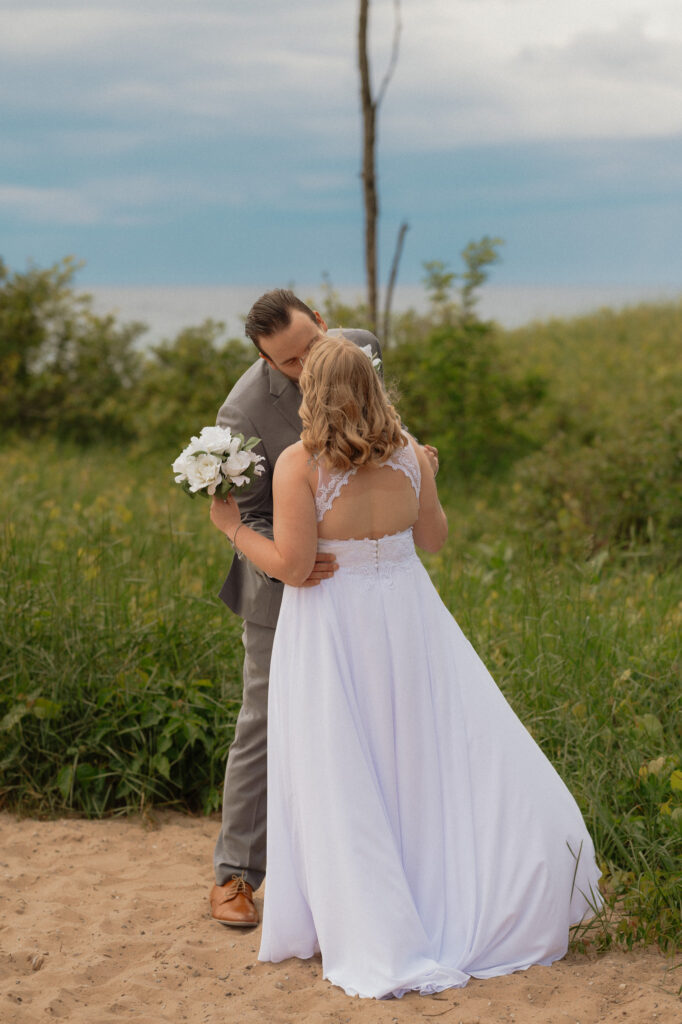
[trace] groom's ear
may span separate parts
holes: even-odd
[[[257,346],[259,357],[262,359],[272,367],[276,368],[272,360],[262,348],[258,344]]]
[[[315,310],[314,313],[315,320],[325,333],[327,332],[328,328],[326,323],[319,312]]]

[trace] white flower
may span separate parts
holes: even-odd
[[[382,361],[379,357],[374,355],[371,345],[368,344],[364,346],[358,346],[360,349],[370,360],[374,369],[378,372],[382,366]]]
[[[233,478],[242,474],[254,461],[250,452],[246,452],[230,448],[230,453],[227,459],[222,463],[221,467],[224,475]]]
[[[184,449],[180,455],[175,460],[172,465],[172,470],[177,475],[175,479],[177,483],[181,483],[187,479],[187,468],[191,459],[193,461],[191,445]]]
[[[184,474],[189,486],[190,492],[194,493],[205,488],[209,495],[213,495],[222,478],[220,470],[221,466],[221,457],[208,453],[200,453],[188,457],[185,466]]]
[[[222,455],[230,449],[231,444],[235,443],[230,429],[217,426],[206,426],[201,431],[198,437],[192,437],[190,447],[195,451],[204,451],[211,454]]]

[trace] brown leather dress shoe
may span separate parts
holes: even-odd
[[[240,875],[233,875],[230,881],[221,886],[214,885],[210,894],[211,916],[223,925],[235,927],[252,927],[258,924],[259,918],[254,904],[252,886]]]

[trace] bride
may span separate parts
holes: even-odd
[[[439,597],[414,550],[439,551],[448,531],[427,454],[404,432],[368,357],[351,342],[336,337],[316,343],[300,376],[302,439],[279,456],[274,475],[274,541],[243,526],[235,500],[214,501],[210,517],[247,559],[286,584],[273,650],[269,689],[267,877],[260,960],[273,961],[321,954],[324,976],[351,995],[381,998],[416,990],[424,994],[560,959],[567,951],[569,927],[600,906],[593,845],[572,795],[516,716]],[[310,573],[318,549],[333,552],[339,569],[315,589],[299,587]]]

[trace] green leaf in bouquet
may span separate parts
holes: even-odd
[[[214,493],[216,497],[224,497],[232,490],[234,485],[230,479],[223,478],[217,486]],[[205,490],[203,492],[207,497],[209,496]]]

